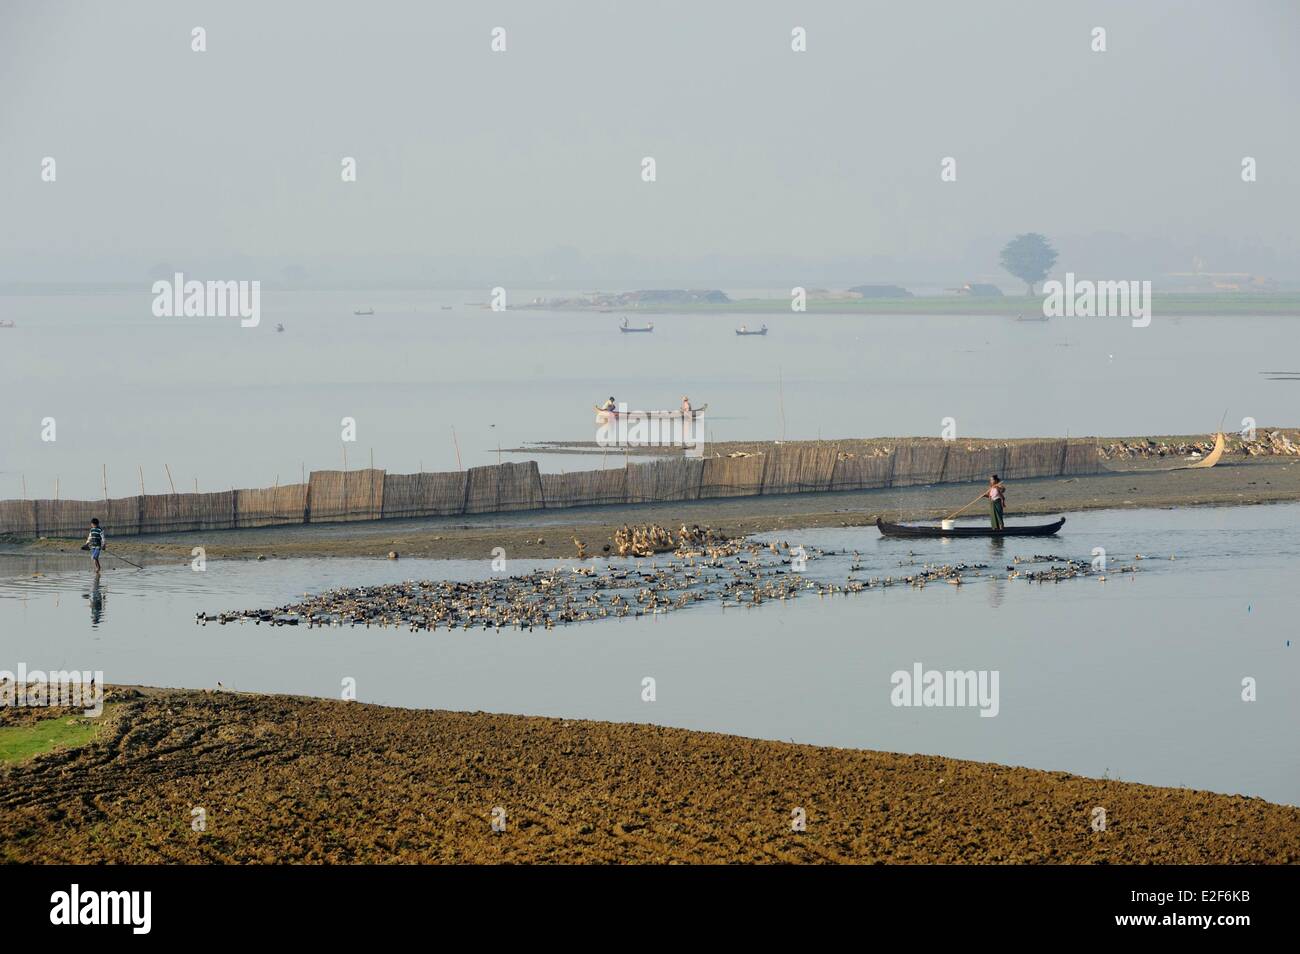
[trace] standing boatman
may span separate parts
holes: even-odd
[[[1006,496],[1006,488],[1001,482],[999,476],[995,474],[990,477],[989,487],[982,496],[987,497],[990,501],[990,524],[993,529],[998,530],[1004,529],[1004,508]]]
[[[105,545],[105,535],[98,518],[92,518],[90,531],[83,549],[89,549],[94,566],[96,575],[101,572],[100,555]]]

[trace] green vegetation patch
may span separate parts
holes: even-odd
[[[106,706],[104,714],[96,718],[65,714],[28,724],[5,727],[0,727],[0,763],[16,763],[56,749],[77,748],[90,742],[105,723],[110,708]]]

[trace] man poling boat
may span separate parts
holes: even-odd
[[[996,473],[990,477],[989,487],[982,496],[988,498],[990,502],[990,525],[992,529],[999,530],[1004,529],[1004,513],[1006,493],[1006,489]]]
[[[1004,519],[1006,488],[998,475],[990,476],[988,488],[966,505],[942,519],[939,526],[912,525],[889,523],[878,517],[876,524],[882,535],[888,537],[995,537],[1048,536],[1056,534],[1065,522],[1065,517],[1049,524],[1006,527]],[[974,527],[955,527],[954,518],[978,502],[988,498],[990,506],[990,524],[988,528]]]

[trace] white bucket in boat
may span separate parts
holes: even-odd
[[[951,519],[943,519],[941,522],[941,528],[944,530],[950,530],[953,528],[955,521]]]

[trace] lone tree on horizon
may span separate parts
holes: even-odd
[[[1027,284],[1029,297],[1035,294],[1035,285],[1044,279],[1057,260],[1058,254],[1043,235],[1036,233],[1025,233],[1017,236],[1006,244],[1001,253],[1000,260],[1004,269]]]

